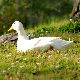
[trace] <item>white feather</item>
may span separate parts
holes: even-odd
[[[74,41],[67,41],[63,40],[59,37],[42,37],[36,38],[29,40],[29,38],[27,37],[23,27],[23,24],[21,22],[17,21],[16,21],[12,24],[12,28],[17,31],[18,35],[17,46],[17,51],[26,52],[27,50],[38,49],[44,49],[45,50],[50,48],[50,46],[56,49],[61,49],[67,46]]]

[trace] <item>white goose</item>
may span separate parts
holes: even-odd
[[[12,30],[12,29],[16,30],[18,34],[17,47],[17,51],[23,52],[27,52],[25,51],[35,49],[39,49],[43,50],[41,49],[46,50],[51,48],[60,49],[61,49],[67,46],[74,41],[66,41],[59,38],[61,37],[42,37],[36,38],[29,40],[29,39],[26,35],[26,33],[23,27],[23,24],[21,22],[17,21],[15,21],[12,25],[10,29],[8,31]]]

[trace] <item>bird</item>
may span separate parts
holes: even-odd
[[[17,51],[20,52],[24,52],[35,49],[43,50],[54,49],[61,49],[67,46],[71,43],[74,42],[69,40],[69,41],[64,40],[59,37],[40,37],[31,39],[30,40],[28,36],[26,36],[26,33],[24,29],[23,24],[19,21],[14,21],[12,24],[12,25],[8,31],[12,30],[12,29],[16,31],[18,34],[17,47]]]

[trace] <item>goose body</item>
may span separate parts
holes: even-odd
[[[18,35],[17,46],[17,51],[24,52],[26,52],[28,50],[37,49],[41,49],[42,51],[42,49],[46,50],[51,48],[60,49],[61,49],[67,46],[74,41],[67,41],[63,40],[59,37],[41,37],[28,40],[30,39],[27,37],[23,27],[23,24],[21,22],[17,21],[15,21],[12,25],[10,29],[9,30],[13,29],[17,31]]]

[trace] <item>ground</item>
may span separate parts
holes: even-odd
[[[48,32],[46,34],[43,32],[41,32],[42,36],[58,36],[66,40],[70,39],[68,38],[70,37],[74,42],[69,46],[65,49],[63,50],[50,50],[46,52],[42,51],[31,51],[24,53],[20,53],[16,51],[16,44],[14,42],[12,43],[1,44],[0,47],[0,80],[45,80],[43,79],[48,80],[79,80],[80,78],[80,41],[79,36],[80,38],[80,33],[71,33],[65,32],[63,33],[55,31],[57,32],[53,32],[54,31],[53,30],[50,30],[51,31],[52,31],[52,32]],[[56,30],[56,28],[58,28],[57,26],[61,27],[60,26],[68,23],[68,20],[66,19],[62,19],[64,20],[52,21],[51,23],[47,24],[40,24],[37,26],[33,28],[28,28],[28,33],[32,34],[33,32],[39,30],[37,29],[41,30],[45,30],[43,29],[47,30],[47,29],[44,28],[48,28],[48,31],[49,31],[50,28],[51,27],[52,27],[51,29],[53,29],[54,26]],[[39,34],[36,34],[36,35],[37,36]],[[34,32],[36,33],[38,32]],[[27,29],[26,30],[27,32]]]

